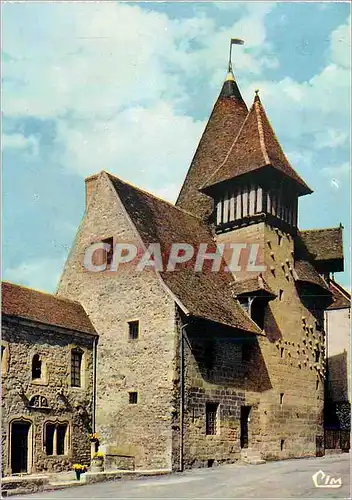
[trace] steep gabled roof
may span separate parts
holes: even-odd
[[[211,186],[268,166],[272,167],[293,180],[296,184],[300,193],[305,194],[313,192],[291,166],[282,150],[266,114],[258,95],[256,95],[252,106],[237,136],[230,147],[224,160],[219,166],[217,170],[207,179],[201,189],[205,191]]]
[[[237,296],[247,294],[265,295],[273,299],[277,296],[270,287],[262,276],[258,275],[258,276],[241,281],[235,282],[231,287],[236,297]]]
[[[210,214],[212,210],[212,200],[198,190],[204,183],[215,171],[223,161],[247,114],[248,110],[232,73],[229,73],[224,83],[221,91],[213,109],[190,166],[177,200],[176,205],[202,218],[207,218]]]
[[[64,328],[68,330],[82,332],[90,334],[97,335],[94,328],[81,304],[70,300],[7,282],[2,282],[2,314],[10,316],[22,318],[39,322],[45,324]]]
[[[294,262],[293,278],[294,276],[295,281],[307,283],[318,286],[322,289],[327,293],[329,293],[329,287],[325,281],[316,270],[314,266],[308,261],[303,260],[299,260]]]
[[[343,260],[343,247],[342,232],[343,228],[340,224],[340,227],[316,229],[300,231],[299,235],[308,251],[314,258],[316,262],[335,260]]]
[[[215,251],[216,246],[209,229],[200,219],[185,211],[171,204],[126,183],[114,176],[108,174],[114,188],[145,246],[154,243],[160,243],[162,255],[168,257],[172,243],[186,243],[192,245],[196,253],[202,243],[208,244],[207,251]],[[228,273],[222,271],[212,272],[209,266],[204,266],[202,272],[195,272],[194,268],[195,258],[187,263],[177,266],[174,272],[160,272],[161,278],[169,289],[182,304],[192,317],[201,318],[256,334],[263,334],[257,326],[243,310],[239,304],[231,295],[230,284],[233,280]]]
[[[351,295],[339,284],[335,280],[330,280],[329,284],[329,288],[333,296],[333,302],[328,308],[329,310],[338,309],[342,309],[351,308]]]

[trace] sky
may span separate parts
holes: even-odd
[[[3,3],[2,15],[3,125],[2,145],[3,175],[3,279],[53,293],[84,212],[84,178],[104,169],[173,203],[176,198],[203,130],[226,75],[229,41],[230,37],[243,38],[246,45],[233,47],[233,63],[235,75],[247,104],[251,105],[256,87],[260,90],[261,100],[288,159],[315,193],[300,199],[299,225],[301,229],[344,226],[345,270],[334,277],[350,290],[350,256],[349,245],[350,209],[350,4],[333,2],[300,3],[288,2],[165,2],[41,2]]]

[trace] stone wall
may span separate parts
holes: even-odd
[[[138,272],[132,265],[126,264],[115,272],[108,271],[96,273],[87,271],[83,266],[85,248],[93,243],[112,236],[115,242],[134,243],[141,249],[141,243],[107,176],[102,175],[97,182],[97,190],[92,196],[63,273],[58,290],[60,295],[80,301],[100,336],[99,341],[97,373],[97,431],[100,435],[101,451],[113,445],[116,455],[135,456],[135,468],[171,468],[172,426],[174,415],[174,397],[176,344],[175,309],[174,300],[170,297],[157,274],[152,270]],[[129,340],[128,322],[139,320],[139,339]],[[138,404],[129,404],[129,392],[138,392]]]
[[[193,321],[185,330],[184,354],[185,392],[184,415],[184,467],[206,467],[223,463],[233,463],[240,457],[240,414],[241,406],[245,404],[244,379],[246,374],[247,366],[242,360],[242,346],[245,341],[254,341],[250,334],[245,334],[246,338],[234,329],[211,325],[204,321]],[[206,403],[218,404],[216,435],[206,435]],[[174,455],[175,463],[179,458],[179,431],[174,441]],[[180,314],[178,322],[179,327],[189,321]]]
[[[32,424],[28,441],[29,453],[29,472],[37,472],[70,470],[73,462],[89,464],[90,458],[90,445],[87,434],[91,432],[92,412],[92,382],[93,378],[92,349],[92,337],[78,334],[38,323],[10,318],[3,316],[2,329],[2,342],[6,349],[6,366],[2,376],[2,453],[3,475],[11,474],[10,443],[10,429],[12,420],[24,419]],[[68,423],[66,454],[57,456],[46,454],[44,443],[44,426],[45,422]],[[80,346],[84,352],[83,357],[84,383],[83,387],[70,387],[71,348],[73,345]],[[32,359],[35,354],[39,354],[42,364],[42,379],[32,379]],[[35,408],[29,407],[32,397],[37,395],[46,400],[45,408]]]
[[[257,242],[263,250],[266,269],[262,276],[278,297],[269,303],[266,314],[264,328],[266,337],[258,337],[258,347],[254,349],[246,384],[246,404],[253,406],[251,422],[249,423],[250,447],[260,450],[263,458],[283,458],[305,456],[314,456],[316,452],[316,436],[322,436],[324,370],[324,333],[317,330],[314,316],[302,303],[291,271],[294,265],[294,242],[292,236],[269,226],[264,223],[260,223],[217,236],[218,242]],[[321,350],[320,363],[315,363],[315,345]]]

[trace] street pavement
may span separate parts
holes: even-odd
[[[228,465],[206,469],[195,469],[182,473],[132,480],[120,480],[69,488],[64,490],[14,497],[18,499],[96,499],[171,499],[234,499],[259,498],[263,499],[276,498],[284,499],[289,498],[350,498],[350,454],[345,454],[315,458],[290,460],[271,462],[260,465]],[[313,482],[312,475],[321,470],[325,475],[323,482],[341,478],[342,487],[316,487]]]

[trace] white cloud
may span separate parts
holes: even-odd
[[[71,169],[85,175],[104,169],[119,174],[124,173],[124,178],[135,182],[140,178],[144,178],[148,181],[150,176],[154,175],[156,179],[167,179],[174,178],[175,172],[185,165],[189,164],[194,148],[204,127],[204,123],[193,121],[190,117],[183,115],[176,115],[170,104],[161,101],[150,108],[136,107],[127,108],[112,119],[88,121],[81,123],[74,122],[70,124],[63,120],[59,120],[58,135],[58,140],[64,147],[62,162]]]
[[[48,258],[39,259],[21,263],[17,266],[5,269],[3,279],[18,284],[40,290],[50,292],[54,292],[56,288],[65,261],[64,257],[60,259]]]
[[[19,133],[13,134],[3,134],[2,139],[2,143],[1,145],[3,150],[7,149],[26,150],[34,156],[38,154],[38,150],[39,144],[38,138],[32,135],[27,137]]]
[[[331,43],[330,48],[332,61],[337,64],[345,68],[349,68],[351,63],[351,19],[349,18],[346,24],[340,25],[337,29],[332,32],[331,37]]]
[[[264,19],[266,14],[273,8],[273,4],[264,4],[257,7],[245,6],[233,14],[234,22],[231,27],[219,29],[212,18],[201,15],[186,19],[176,20],[169,19],[165,14],[145,10],[138,6],[111,2],[70,4],[70,20],[67,19],[67,11],[55,5],[55,23],[45,28],[40,25],[45,34],[45,44],[38,49],[38,42],[31,32],[27,33],[20,24],[4,36],[4,48],[8,54],[4,62],[4,110],[7,115],[51,117],[64,116],[69,112],[86,119],[92,116],[112,116],[129,104],[150,105],[164,96],[175,102],[188,98],[183,82],[201,68],[205,79],[225,72],[229,38],[235,34],[246,38],[245,48],[235,52],[236,68],[242,71],[260,73],[262,66],[278,64],[266,55]],[[247,49],[256,49],[255,57]],[[198,44],[196,49],[191,46],[194,41]]]
[[[329,167],[324,167],[321,171],[324,176],[332,177],[332,178],[335,182],[344,177],[348,177],[351,173],[351,167],[350,163],[346,162],[345,162],[340,165]]]
[[[317,149],[328,148],[334,148],[340,146],[346,145],[348,143],[349,137],[348,133],[340,131],[331,128],[320,132],[316,134],[314,147]]]

